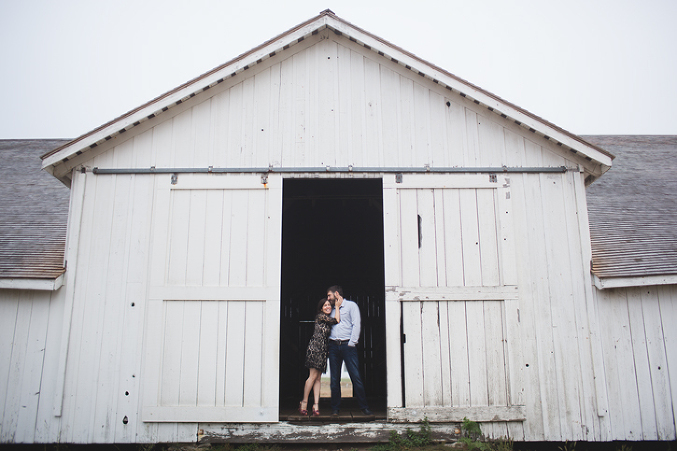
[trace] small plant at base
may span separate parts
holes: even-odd
[[[493,449],[496,451],[512,451],[514,446],[513,440],[509,438],[500,438],[494,442],[493,445]]]
[[[566,441],[564,445],[559,447],[558,449],[561,451],[575,451],[576,446],[576,442],[572,442]]]
[[[478,439],[481,435],[481,429],[479,423],[470,420],[466,417],[464,417],[462,426],[461,427],[462,431],[468,436],[474,439]]]
[[[389,442],[386,444],[380,444],[371,448],[372,451],[396,451],[407,450],[425,447],[431,443],[430,435],[431,429],[427,416],[421,424],[419,432],[407,429],[405,434],[401,435],[394,431],[390,432]]]

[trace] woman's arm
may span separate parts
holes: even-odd
[[[335,302],[335,317],[337,324],[340,323],[340,306],[342,305],[343,299],[340,299]]]

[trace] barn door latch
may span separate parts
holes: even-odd
[[[497,183],[497,175],[495,174],[489,174],[489,181],[492,183]]]
[[[261,184],[265,184],[264,185],[268,183],[268,174],[263,174],[261,177]]]
[[[178,173],[173,173],[171,176],[171,183],[172,185],[176,185],[178,182]]]
[[[402,183],[403,177],[402,173],[398,173],[395,175],[395,179],[396,183]]]

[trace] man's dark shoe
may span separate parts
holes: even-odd
[[[339,415],[339,410],[332,410],[332,415],[337,416]]]
[[[367,408],[361,410],[364,415],[372,416],[374,415],[373,412],[372,412]]]

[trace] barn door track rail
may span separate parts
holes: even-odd
[[[406,173],[509,173],[563,173],[569,171],[580,171],[580,167],[568,167],[564,166],[550,167],[433,167],[426,166],[422,167],[355,167],[351,166],[343,167],[286,167],[236,168],[217,168],[210,166],[206,168],[158,168],[153,166],[149,168],[101,168],[95,167],[91,169],[92,173],[101,175],[112,174],[168,174],[189,173],[193,174],[200,173],[397,173],[401,174]],[[82,172],[86,172],[87,168],[81,168]]]

